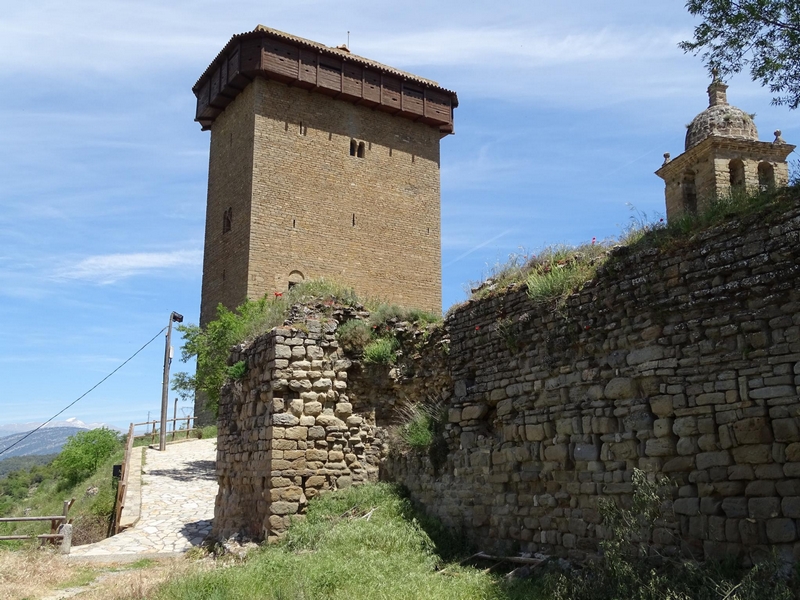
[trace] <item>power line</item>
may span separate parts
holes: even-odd
[[[165,331],[168,327],[164,327],[152,338],[121,364],[91,388],[49,419],[33,430],[29,432],[10,446],[0,450],[1,455],[13,448],[34,433],[45,426],[67,410],[99,386],[118,371],[149,345]]]

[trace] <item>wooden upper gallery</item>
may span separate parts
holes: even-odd
[[[197,98],[196,119],[204,130],[209,129],[216,118],[255,77],[263,77],[331,96],[338,99],[370,107],[439,128],[443,135],[453,133],[453,110],[458,104],[457,93],[440,87],[437,83],[353,54],[343,48],[334,48],[259,25],[255,30],[233,36],[192,88]]]

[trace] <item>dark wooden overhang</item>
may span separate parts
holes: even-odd
[[[197,98],[196,119],[205,131],[210,128],[215,119],[252,80],[259,76],[386,112],[436,127],[445,135],[453,132],[453,109],[459,104],[456,93],[441,87],[436,83],[350,53],[346,50],[326,46],[259,25],[254,31],[234,35],[192,88]]]

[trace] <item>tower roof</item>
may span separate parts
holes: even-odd
[[[713,79],[708,88],[709,102],[709,107],[696,116],[687,128],[685,143],[685,149],[688,150],[709,137],[716,136],[743,140],[758,141],[758,132],[752,117],[744,111],[728,103],[726,93],[728,86],[719,79],[716,70],[713,71]]]
[[[353,54],[344,46],[332,48],[316,42],[259,25],[252,31],[234,35],[201,76],[192,89],[197,98],[196,121],[200,122],[204,129],[208,129],[216,118],[255,77],[262,77],[327,95],[337,99],[363,105],[439,128],[443,135],[453,132],[453,109],[459,105],[456,93],[440,86],[435,82]]]

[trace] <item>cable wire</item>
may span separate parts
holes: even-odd
[[[48,424],[98,387],[118,371],[149,345],[165,331],[168,327],[163,327],[157,334],[141,347],[137,351],[101,380],[87,391],[60,411],[43,423],[28,433],[11,445],[1,450],[0,455],[8,451]]]

